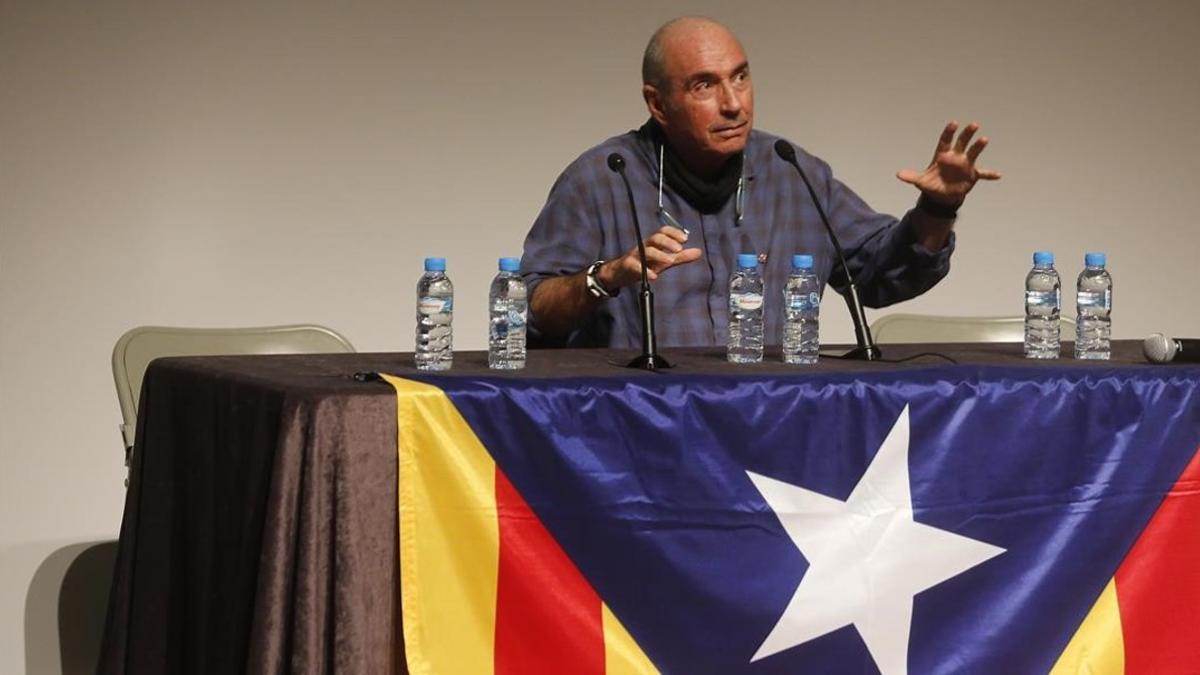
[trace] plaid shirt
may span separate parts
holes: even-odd
[[[780,344],[782,336],[781,293],[791,269],[792,254],[813,254],[815,272],[824,285],[835,269],[835,253],[807,191],[794,169],[774,155],[775,136],[755,130],[749,137],[744,154],[744,203],[742,224],[736,224],[734,197],[716,214],[704,215],[664,185],[663,204],[691,234],[687,246],[703,248],[703,259],[667,270],[652,284],[656,303],[659,346],[709,346],[727,343],[728,285],[739,253],[758,253],[765,286],[765,343]],[[580,155],[558,178],[525,241],[521,268],[532,298],[543,279],[577,273],[595,261],[620,257],[637,245],[624,183],[606,166],[609,153],[618,152],[624,156],[644,237],[662,227],[658,217],[658,152],[645,127],[611,138]],[[833,177],[828,164],[798,148],[797,158],[816,191],[844,249],[864,304],[878,308],[920,295],[947,275],[954,239],[941,251],[932,253],[914,241],[910,219],[930,217],[914,208],[901,220],[874,211],[852,191]],[[574,346],[640,347],[640,326],[636,286],[601,304],[587,321],[558,343]],[[831,283],[840,293],[843,285],[839,272]],[[537,316],[530,321],[537,341]]]

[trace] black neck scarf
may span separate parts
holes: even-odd
[[[667,143],[665,136],[656,122],[650,120],[647,124],[657,153],[659,146],[665,146],[663,162],[663,179],[668,186],[702,214],[710,215],[719,211],[734,193],[742,176],[743,162],[743,154],[739,153],[729,159],[714,178],[710,180],[698,176],[685,167]]]

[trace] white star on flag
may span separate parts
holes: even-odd
[[[908,462],[909,432],[909,410],[906,406],[846,502],[747,471],[748,475],[780,521],[788,535],[810,564],[782,616],[751,660],[756,661],[844,627],[853,624],[883,675],[905,675],[914,595],[1004,552],[1002,548],[913,521]]]

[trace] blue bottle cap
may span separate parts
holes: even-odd
[[[427,272],[444,272],[446,268],[445,258],[439,257],[427,257],[424,261],[424,270]]]
[[[499,260],[499,270],[505,272],[517,272],[520,268],[520,259],[515,257],[501,257]]]
[[[1053,265],[1055,260],[1054,253],[1049,251],[1038,251],[1033,254],[1033,261],[1035,265],[1046,266]]]
[[[1104,267],[1106,264],[1106,254],[1102,252],[1090,252],[1085,254],[1085,264],[1089,267]]]
[[[797,254],[792,256],[792,265],[793,269],[804,270],[811,270],[813,267],[813,258],[811,255],[803,254]]]
[[[742,253],[737,256],[737,264],[740,269],[756,269],[758,264],[757,255],[753,253]]]

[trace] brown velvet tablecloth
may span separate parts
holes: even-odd
[[[160,359],[151,364],[144,380],[132,470],[99,672],[104,673],[370,673],[405,672],[397,558],[396,405],[394,390],[385,383],[355,380],[358,372],[414,373],[411,354],[342,354],[338,355],[200,357]],[[587,376],[637,378],[657,376],[619,367],[635,354],[600,350],[531,351],[527,369],[506,374],[487,370],[484,353],[457,353],[450,376],[532,378]],[[925,356],[903,364],[848,362],[826,359],[811,367],[783,366],[774,352],[761,365],[726,364],[722,350],[667,350],[676,367],[671,376],[693,374],[762,375],[814,372],[864,373],[949,366],[946,360]],[[1111,362],[1035,362],[1022,359],[1020,345],[885,346],[889,359],[935,351],[957,360],[959,370],[991,365],[1025,368],[1103,368],[1145,366],[1138,343],[1118,342]]]

